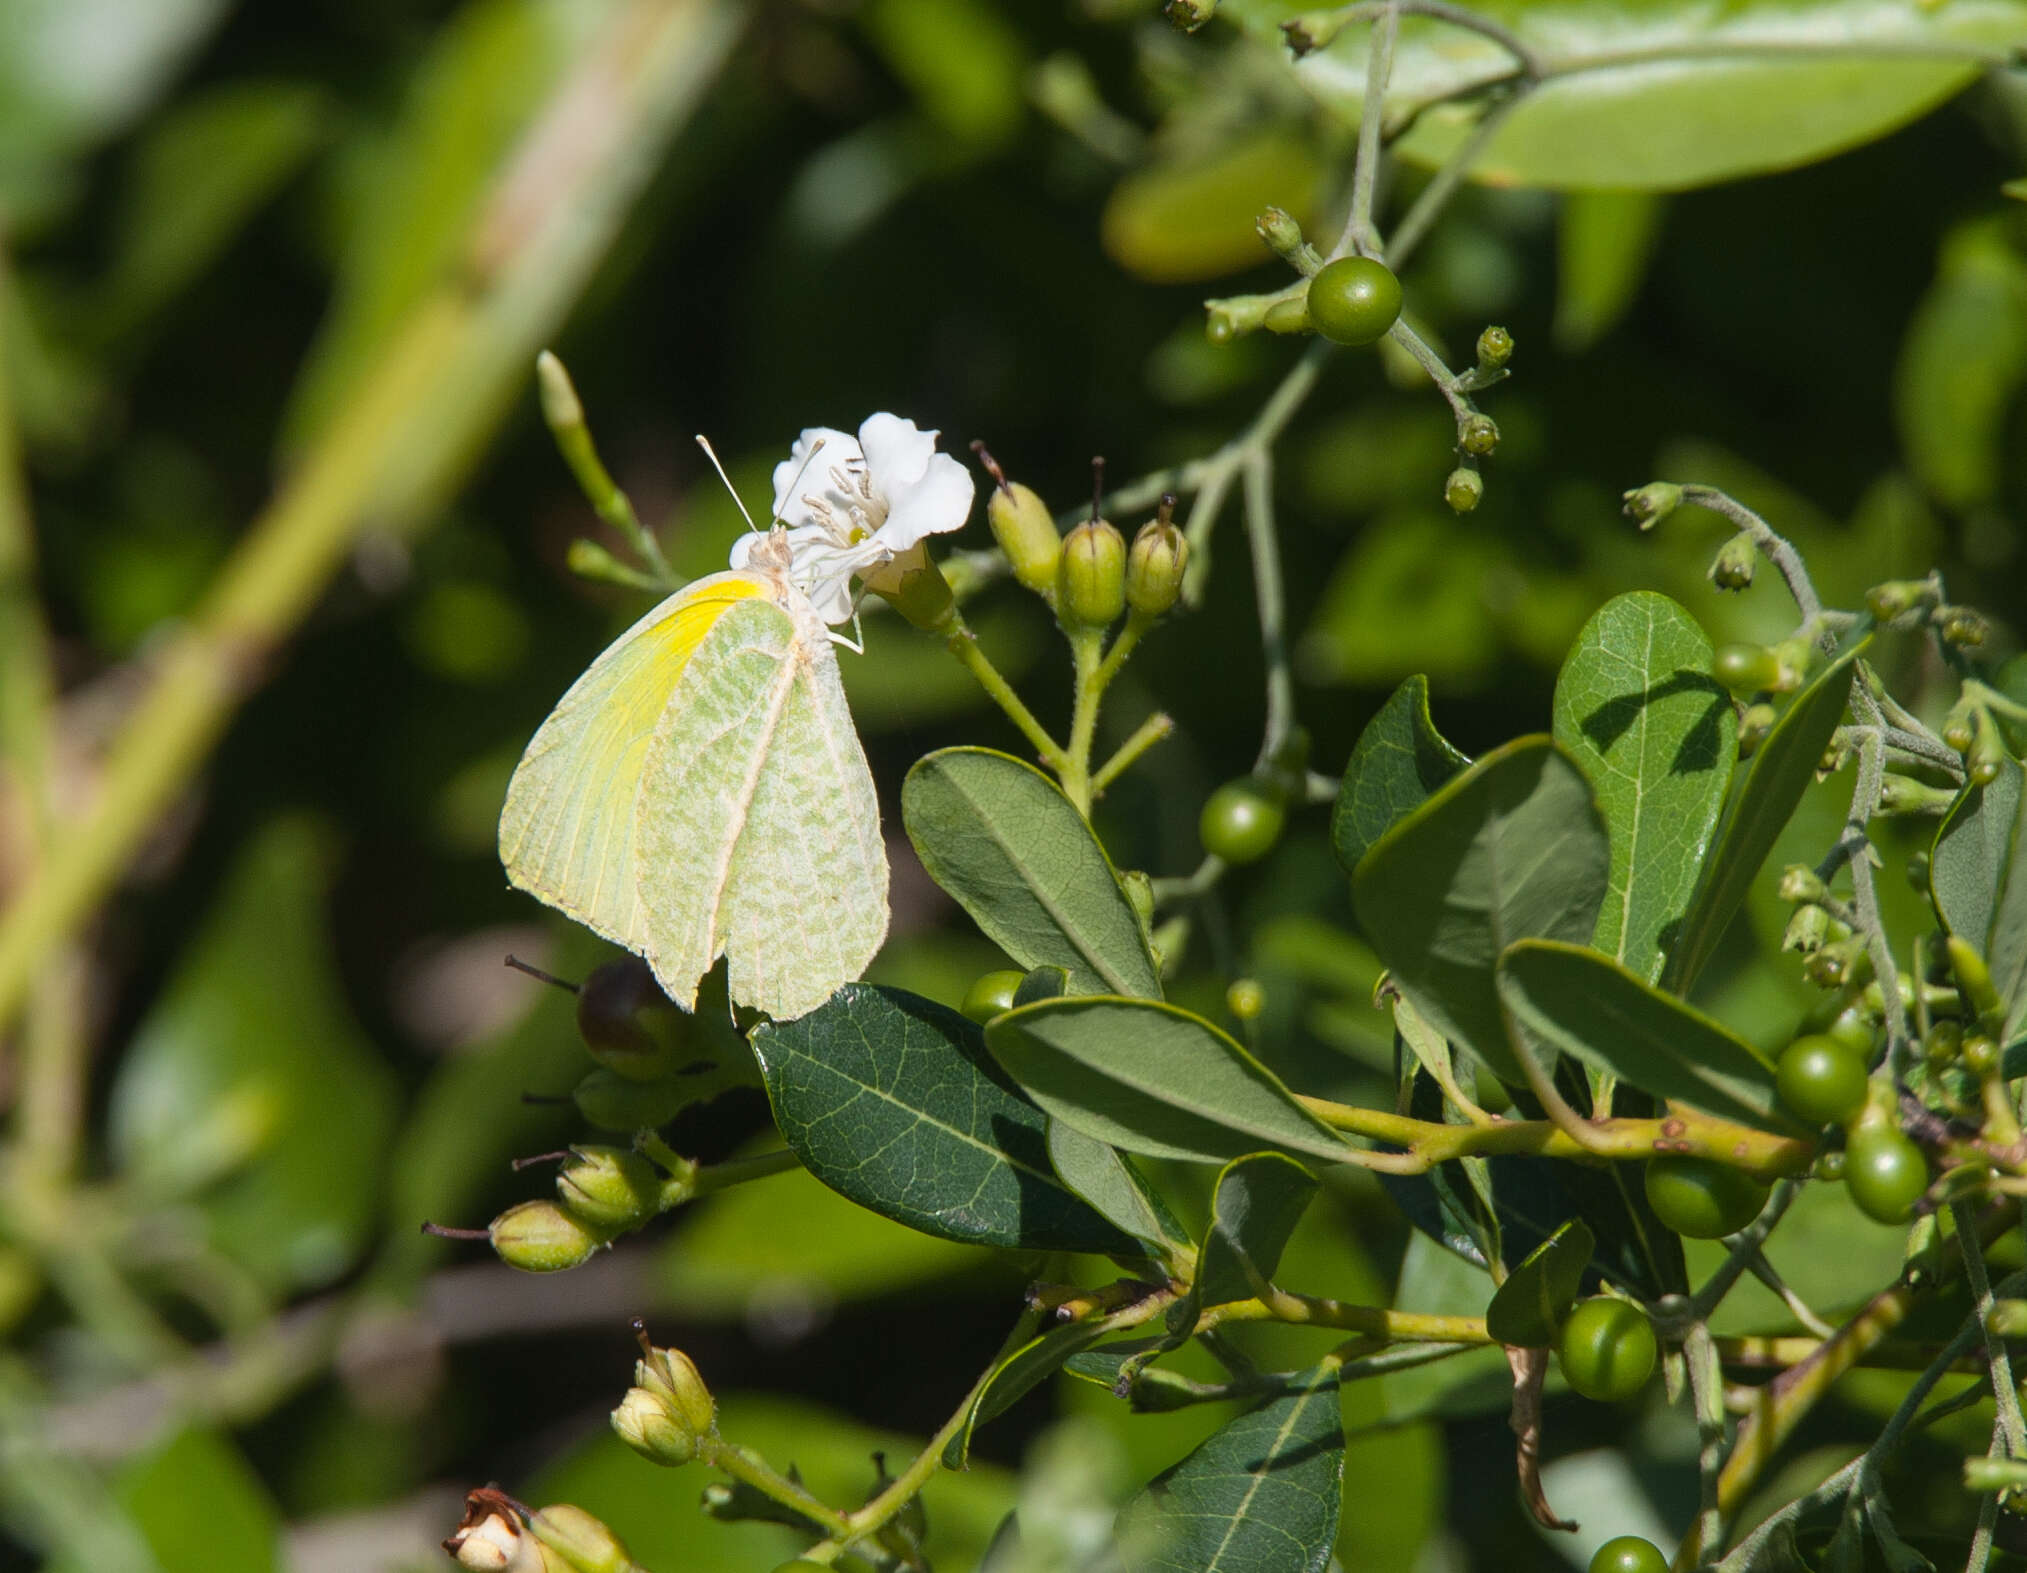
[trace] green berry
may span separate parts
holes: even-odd
[[[1783,1103],[1799,1117],[1811,1125],[1842,1124],[1856,1117],[1865,1106],[1867,1078],[1865,1065],[1841,1043],[1827,1034],[1810,1034],[1795,1039],[1781,1054],[1777,1070],[1777,1088]]]
[[[2002,1054],[1998,1043],[1986,1033],[1975,1033],[1964,1038],[1961,1047],[1962,1061],[1967,1071],[1982,1079],[1993,1075],[1999,1071],[2002,1061]]]
[[[1503,326],[1493,325],[1486,328],[1479,337],[1476,348],[1477,359],[1480,367],[1486,370],[1497,370],[1504,367],[1510,360],[1514,352],[1515,344],[1511,333]]]
[[[1280,795],[1253,778],[1241,778],[1225,783],[1208,798],[1200,815],[1200,838],[1205,851],[1231,864],[1249,864],[1266,856],[1278,842],[1285,822],[1285,809]]]
[[[1780,677],[1779,660],[1767,646],[1745,643],[1731,643],[1718,647],[1713,660],[1712,675],[1731,692],[1742,694],[1762,692],[1774,688]]]
[[[1688,1155],[1665,1155],[1649,1161],[1645,1179],[1646,1196],[1660,1222],[1676,1232],[1691,1238],[1717,1238],[1737,1232],[1757,1216],[1768,1198],[1768,1189],[1739,1169],[1710,1158]]]
[[[1312,277],[1306,294],[1309,322],[1321,336],[1341,345],[1356,346],[1374,343],[1391,328],[1400,315],[1403,294],[1397,277],[1382,263],[1369,257],[1351,256],[1329,262]]]
[[[1864,1214],[1882,1223],[1903,1223],[1910,1217],[1929,1184],[1926,1160],[1920,1148],[1900,1131],[1882,1123],[1854,1131],[1847,1142],[1846,1184],[1854,1202]]]
[[[1589,1398],[1617,1402],[1632,1398],[1643,1388],[1654,1370],[1659,1347],[1650,1320],[1639,1307],[1609,1296],[1598,1296],[1580,1303],[1562,1325],[1558,1347],[1561,1370],[1572,1389]]]
[[[1657,1547],[1643,1538],[1631,1535],[1622,1535],[1605,1542],[1594,1554],[1588,1565],[1588,1573],[1667,1573],[1668,1561]]]
[[[980,1025],[1013,1008],[1015,995],[1025,975],[1017,970],[997,970],[980,975],[973,983],[964,998],[960,1008],[963,1015]]]

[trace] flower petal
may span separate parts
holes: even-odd
[[[791,451],[791,457],[777,464],[773,472],[773,517],[792,527],[812,525],[816,518],[805,498],[816,497],[839,509],[848,506],[851,499],[838,490],[831,473],[865,461],[858,439],[832,428],[804,428]]]
[[[911,420],[880,411],[868,417],[859,427],[859,439],[869,469],[872,491],[892,498],[897,490],[906,488],[920,479],[932,460],[939,431],[923,431]]]
[[[975,497],[975,482],[967,469],[950,455],[934,454],[920,478],[901,490],[890,486],[886,493],[890,510],[876,537],[890,556],[910,548],[928,535],[956,530],[966,522]]]

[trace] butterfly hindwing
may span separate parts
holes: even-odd
[[[610,645],[570,688],[532,739],[510,782],[500,824],[499,852],[510,881],[622,946],[641,952],[649,939],[635,879],[637,799],[650,743],[694,652],[731,605],[769,594],[769,585],[755,574],[727,573],[700,580],[662,601]]]
[[[792,591],[779,603],[757,599],[726,610],[699,645],[662,715],[645,762],[635,831],[636,880],[648,943],[643,949],[665,990],[681,1004],[693,1004],[697,979],[725,953],[732,999],[784,1019],[804,1014],[863,971],[885,938],[888,876],[871,774],[851,722],[827,632],[806,601]]]

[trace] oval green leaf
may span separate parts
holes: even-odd
[[[1524,95],[1473,162],[1473,177],[1492,183],[1580,189],[1680,189],[1811,162],[1886,134],[1940,104],[2027,35],[2027,7],[2018,0],[1953,0],[1950,5],[1855,8],[1835,0],[1740,0],[1717,9],[1684,0],[1484,0],[1473,12],[1510,30],[1542,59],[1546,79]],[[1387,106],[1389,121],[1426,108],[1397,146],[1404,157],[1429,166],[1443,164],[1462,146],[1493,97],[1470,91],[1511,77],[1513,58],[1490,38],[1435,20],[1407,17],[1400,25]],[[1355,121],[1364,92],[1369,27],[1351,27],[1293,69],[1317,97]],[[1309,6],[1301,0],[1227,0],[1221,9],[1280,51],[1279,22]]]
[[[2001,886],[2016,838],[2022,802],[2023,770],[2012,759],[2002,759],[1999,774],[1987,784],[1969,786],[1952,806],[1938,830],[1931,853],[1929,890],[1937,913],[1949,933],[1984,951],[1999,904]]]
[[[1159,975],[1138,917],[1128,901],[1109,860],[1084,819],[1053,782],[1039,771],[1005,754],[978,748],[952,748],[927,755],[908,774],[901,793],[905,828],[926,870],[971,916],[981,930],[1024,970],[1053,965],[1067,970],[1071,992],[1160,998]]]
[[[1118,1535],[1126,1564],[1144,1573],[1320,1573],[1329,1563],[1337,1534],[1341,1502],[1344,1444],[1335,1363],[1325,1363],[1290,1381],[1287,1390],[1232,1420],[1128,1503],[1119,1518]]]
[[[1192,1297],[1198,1308],[1253,1298],[1259,1291],[1256,1283],[1271,1282],[1293,1230],[1320,1189],[1319,1183],[1302,1165],[1278,1153],[1254,1153],[1233,1161],[1220,1172],[1213,1195],[1211,1221],[1202,1243]]]
[[[1489,1334],[1503,1345],[1544,1348],[1554,1344],[1559,1323],[1574,1301],[1585,1270],[1595,1251],[1595,1238],[1582,1219],[1570,1219],[1519,1264],[1495,1292],[1484,1316]]]
[[[1471,1048],[1499,1075],[1516,1084],[1526,1079],[1508,1041],[1495,978],[1497,957],[1514,941],[1532,936],[1583,942],[1591,937],[1609,877],[1610,845],[1583,773],[1549,738],[1518,739],[1488,754],[1379,840],[1359,863],[1352,880],[1354,907],[1373,947],[1422,1017],[1451,1041]]]
[[[1213,1024],[1179,1008],[1155,1002],[1113,998],[1072,997],[1030,1005],[995,1018],[986,1031],[986,1045],[1006,1070],[1048,1114],[1100,1141],[1127,1151],[1186,1161],[1219,1163],[1267,1148],[1340,1162],[1349,1161],[1353,1149],[1299,1103],[1277,1077]]]
[[[1648,982],[1659,977],[1663,963],[1662,934],[1681,919],[1691,897],[1721,813],[1736,754],[1736,716],[1728,694],[1710,675],[1712,645],[1692,616],[1666,595],[1637,591],[1609,600],[1582,630],[1559,675],[1554,700],[1553,736],[1590,778],[1611,843],[1611,874],[1591,942]]]
[[[1749,770],[1711,850],[1676,937],[1662,936],[1669,952],[1660,981],[1671,993],[1686,995],[1801,799],[1844,713],[1858,657],[1870,639],[1869,629],[1851,641],[1798,694],[1754,753]]]
[[[1005,1081],[984,1050],[979,1028],[952,1010],[899,990],[859,984],[845,986],[817,1010],[793,1021],[765,1024],[751,1038],[782,1137],[818,1179],[855,1202],[907,1226],[952,1240],[1005,1247],[1139,1254],[1139,1248],[1065,1186],[1048,1163],[1045,1115]]]
[[[1783,1112],[1777,1098],[1774,1066],[1753,1046],[1674,997],[1651,986],[1615,962],[1583,946],[1529,940],[1515,944],[1500,958],[1498,988],[1528,1049],[1546,1064],[1560,1051],[1644,1091],[1763,1131],[1800,1135],[1802,1129]]]
[[[1089,1136],[1058,1119],[1048,1121],[1048,1154],[1059,1178],[1099,1213],[1127,1234],[1150,1245],[1164,1260],[1186,1255],[1193,1248],[1187,1232],[1137,1167],[1114,1147]]]
[[[1352,750],[1333,809],[1331,827],[1333,848],[1346,873],[1351,872],[1372,844],[1471,761],[1438,734],[1429,716],[1427,677],[1417,674],[1405,680],[1367,724]]]

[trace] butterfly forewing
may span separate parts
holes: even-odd
[[[701,643],[729,606],[770,594],[771,586],[756,574],[726,573],[700,580],[664,600],[615,640],[571,687],[533,737],[510,782],[500,824],[499,852],[510,881],[604,936],[635,951],[645,950],[649,937],[634,878],[638,798],[648,749],[681,675]]]
[[[645,952],[665,990],[683,1004],[693,1003],[697,981],[721,953],[727,955],[731,998],[784,1019],[804,1014],[863,971],[885,938],[888,876],[871,776],[851,721],[825,628],[801,596],[789,591],[781,605],[757,599],[724,612],[686,669],[649,747],[638,810],[636,878],[649,941]]]

